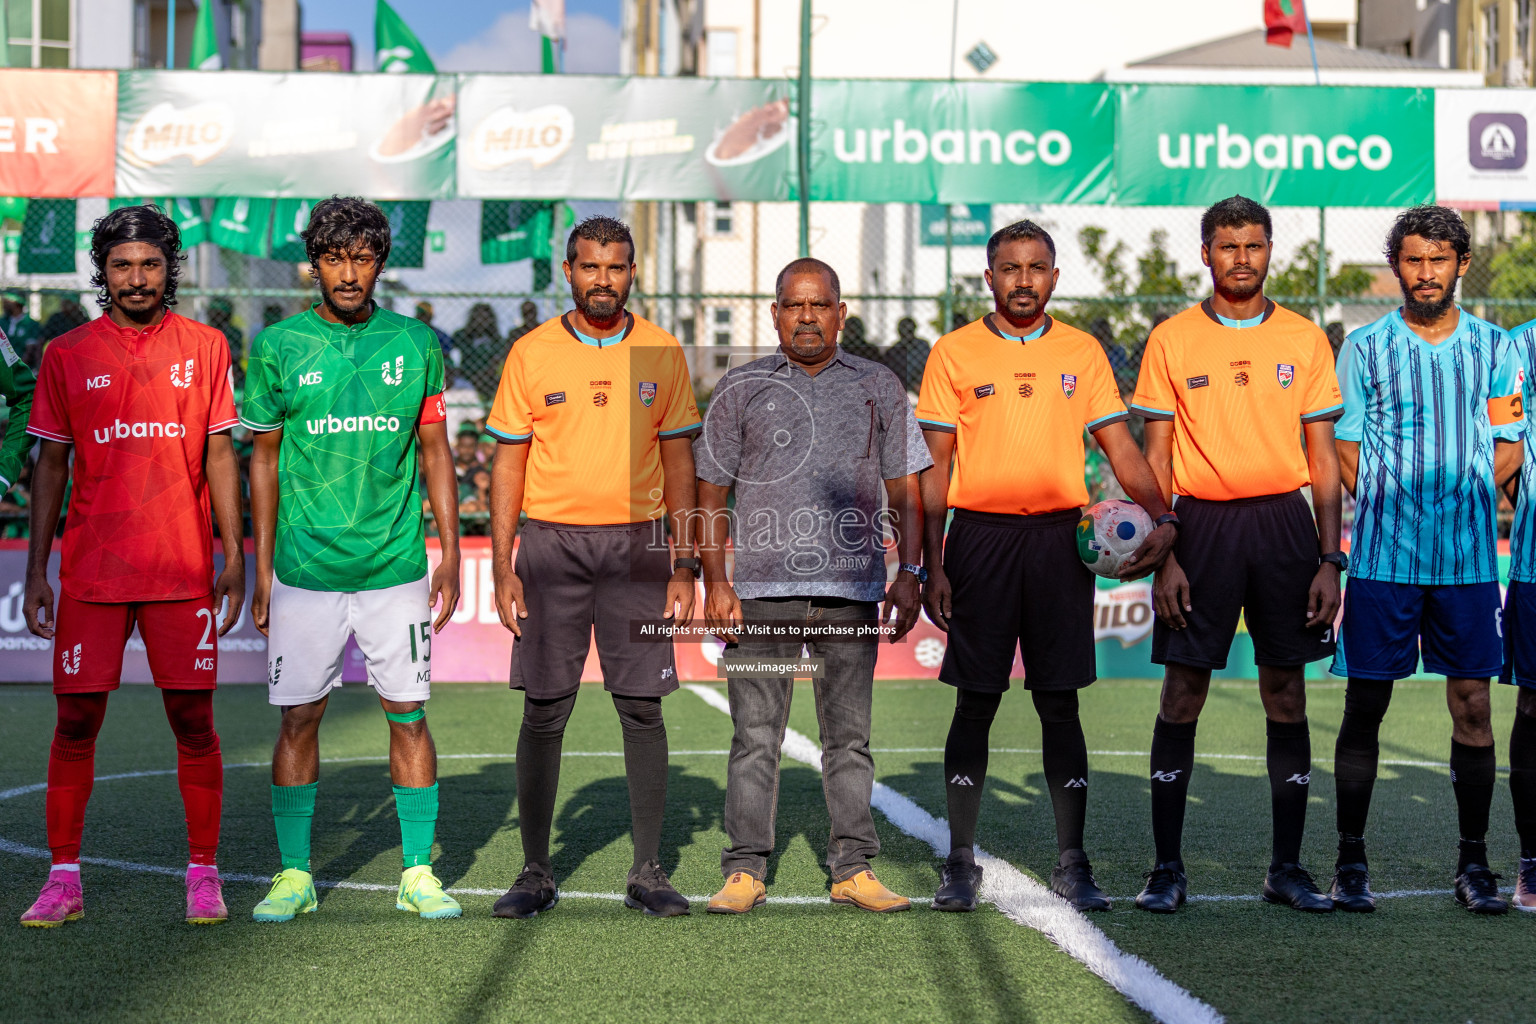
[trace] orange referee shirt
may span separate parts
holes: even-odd
[[[1344,412],[1332,352],[1324,332],[1310,320],[1270,301],[1260,322],[1238,327],[1223,323],[1206,300],[1159,324],[1151,333],[1142,360],[1132,410],[1146,418],[1173,421],[1172,488],[1175,494],[1211,500],[1229,500],[1293,491],[1309,483],[1309,470],[1302,443],[1301,424],[1338,418]]]
[[[486,429],[502,443],[531,443],[526,470],[523,509],[531,519],[574,525],[603,525],[642,522],[665,515],[659,440],[689,436],[702,428],[685,355],[678,341],[653,323],[629,313],[626,331],[597,345],[580,340],[566,315],[547,321],[517,341],[507,357]]]
[[[927,360],[916,415],[922,429],[955,433],[955,465],[948,492],[948,506],[978,511],[1017,514],[1036,514],[1082,507],[1089,500],[1085,479],[1084,429],[1093,430],[1128,418],[1103,349],[1094,337],[1046,316],[1043,330],[1022,341],[1000,333],[986,316],[938,339]]]

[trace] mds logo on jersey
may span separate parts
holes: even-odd
[[[323,383],[322,371],[318,370],[299,375],[298,384],[300,387],[312,385],[319,385]]]
[[[1288,389],[1292,384],[1294,377],[1294,364],[1277,364],[1277,378],[1282,389]]]
[[[104,374],[86,379],[85,386],[87,391],[109,387],[112,380],[111,375],[107,374]]]
[[[171,363],[169,374],[172,385],[179,388],[191,388],[193,381],[193,371],[195,359],[187,359],[183,367],[182,363]]]

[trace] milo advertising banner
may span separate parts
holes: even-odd
[[[792,115],[788,83],[770,80],[556,76],[466,75],[460,79],[457,195],[469,198],[543,198],[657,200],[789,199],[795,120]]]
[[[1113,88],[1100,84],[1018,83],[960,83],[917,81],[817,81],[812,88],[812,199],[876,202],[998,203],[1101,203],[1110,199],[1115,150],[1115,105]]]
[[[125,71],[118,76],[116,191],[120,195],[307,197],[332,193],[361,194],[377,199],[433,199],[453,195],[455,76],[399,74],[362,75],[314,73],[276,74],[251,72]]]
[[[1120,85],[1114,202],[1124,205],[1205,205],[1238,192],[1272,206],[1405,206],[1434,200],[1434,90],[1392,88]]]

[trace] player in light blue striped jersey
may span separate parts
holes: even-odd
[[[1536,458],[1527,458],[1519,474],[1506,483],[1505,490],[1516,510],[1510,543],[1511,558],[1503,621],[1505,661],[1500,680],[1520,686],[1509,748],[1510,785],[1521,852],[1514,902],[1519,909],[1536,912]],[[1527,440],[1536,439],[1536,319],[1510,332],[1522,367],[1522,394]]]
[[[1506,912],[1489,865],[1485,840],[1496,774],[1488,680],[1503,664],[1495,514],[1501,486],[1518,472],[1523,450],[1520,362],[1509,334],[1455,305],[1455,285],[1470,266],[1470,234],[1457,212],[1445,207],[1421,206],[1402,212],[1389,235],[1385,253],[1404,295],[1403,306],[1349,336],[1339,355],[1338,375],[1346,412],[1335,428],[1343,480],[1357,500],[1342,624],[1332,672],[1349,678],[1335,761],[1340,842],[1332,895],[1339,910],[1373,910],[1363,836],[1379,753],[1378,733],[1394,681],[1414,673],[1421,654],[1427,671],[1447,676],[1447,699],[1453,722],[1450,764],[1461,838],[1455,898],[1478,914]]]

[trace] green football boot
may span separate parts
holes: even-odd
[[[417,913],[424,919],[459,918],[462,912],[460,904],[444,891],[440,881],[432,872],[430,865],[419,865],[404,869],[397,897],[397,909]]]
[[[297,914],[314,912],[319,909],[312,874],[298,869],[290,868],[282,870],[273,880],[273,885],[267,896],[253,909],[252,916],[256,922],[285,922],[293,919]]]

